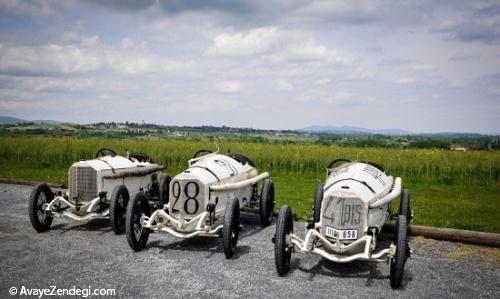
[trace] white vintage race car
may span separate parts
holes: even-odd
[[[240,227],[240,208],[252,209],[259,208],[261,226],[267,226],[272,221],[274,205],[274,186],[267,172],[259,174],[252,161],[242,155],[237,154],[228,156],[200,149],[188,163],[188,168],[173,178],[170,184],[169,202],[161,208],[151,212],[150,208],[142,193],[138,193],[134,199],[130,201],[127,208],[126,225],[127,240],[131,248],[136,251],[141,250],[146,245],[150,232],[165,232],[180,238],[190,238],[196,236],[217,237],[222,230],[224,252],[227,258],[232,257],[236,249]],[[258,181],[263,181],[260,194],[258,188]],[[198,157],[202,152],[208,152],[208,154]]]
[[[130,197],[141,191],[151,200],[166,202],[168,197],[168,186],[171,178],[167,175],[162,176],[161,172],[165,167],[152,162],[148,155],[141,153],[130,154],[126,157],[117,155],[113,150],[102,148],[96,154],[95,159],[76,162],[68,170],[68,191],[64,195],[60,190],[54,194],[47,184],[42,183],[35,186],[30,194],[29,203],[29,213],[31,224],[36,231],[41,232],[48,230],[54,217],[68,217],[76,220],[83,221],[98,218],[109,218],[114,232],[119,234],[125,230],[125,210]]]
[[[358,260],[383,261],[391,262],[390,279],[392,288],[398,288],[401,284],[406,260],[410,253],[407,238],[408,223],[413,217],[409,206],[410,198],[410,191],[405,189],[401,193],[401,179],[386,175],[385,171],[379,165],[369,162],[353,162],[342,159],[338,159],[331,162],[327,169],[327,178],[325,183],[319,183],[316,192],[313,209],[313,219],[306,227],[305,239],[303,240],[293,233],[293,222],[291,208],[285,205],[280,209],[276,225],[276,231],[273,241],[275,245],[275,261],[278,274],[283,275],[289,271],[292,249],[305,253],[314,253],[334,262],[343,263]],[[385,222],[391,218],[396,218],[394,238],[388,247],[381,249],[377,247],[377,239]],[[392,215],[391,202],[401,194],[401,200],[398,215]]]

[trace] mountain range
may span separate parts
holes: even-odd
[[[361,135],[373,135],[377,134],[386,135],[397,136],[414,134],[410,132],[402,129],[395,128],[391,129],[387,129],[375,130],[365,128],[348,126],[343,126],[339,127],[335,126],[310,126],[299,129],[300,131],[312,133],[334,133],[338,134]]]
[[[469,136],[496,135],[498,134],[464,133],[466,132],[447,132],[425,133],[416,133],[397,128],[385,129],[369,129],[360,127],[348,126],[329,126],[313,125],[302,128],[293,130],[298,132],[319,134],[323,133],[347,135],[374,135],[403,136],[408,135],[431,136],[454,136],[458,137]],[[52,125],[57,125],[62,123],[60,121],[52,120],[29,120],[8,116],[0,116],[0,125],[5,124],[17,124],[28,123]],[[224,126],[221,128],[230,128]],[[178,126],[170,126],[174,128]],[[273,131],[272,129],[267,131]]]
[[[27,123],[44,124],[48,124],[52,125],[56,124],[60,124],[60,122],[59,121],[51,120],[27,120],[19,118],[7,116],[0,116],[0,124],[12,124]]]

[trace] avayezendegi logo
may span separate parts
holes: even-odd
[[[94,289],[89,286],[88,288],[81,288],[74,286],[70,288],[57,288],[57,286],[51,286],[48,288],[28,288],[22,285],[19,291],[16,287],[9,288],[9,294],[13,296],[15,295],[26,296],[35,296],[40,298],[44,296],[77,296],[85,298],[91,296],[115,296],[115,289]]]

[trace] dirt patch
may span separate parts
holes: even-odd
[[[459,244],[456,251],[450,252],[443,254],[443,258],[444,257],[449,260],[454,261],[472,260],[478,258],[481,260],[481,267],[488,269],[500,269],[500,248],[486,247],[474,245],[464,244]]]
[[[500,248],[491,247],[453,242],[440,241],[419,236],[415,237],[412,237],[413,242],[411,242],[410,247],[416,252],[423,254],[431,254],[450,262],[463,261],[479,263],[482,269],[500,269]]]

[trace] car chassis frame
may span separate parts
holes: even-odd
[[[51,216],[55,217],[60,218],[68,217],[78,221],[83,221],[93,219],[109,219],[109,201],[107,208],[98,213],[98,205],[106,202],[107,201],[105,197],[97,197],[91,200],[80,206],[73,204],[67,200],[59,192],[50,203],[46,203],[42,206],[46,212],[49,212]],[[86,211],[86,214],[82,216],[76,214],[65,210],[70,208],[74,210],[78,210],[82,209]],[[61,207],[61,203],[65,205]]]

